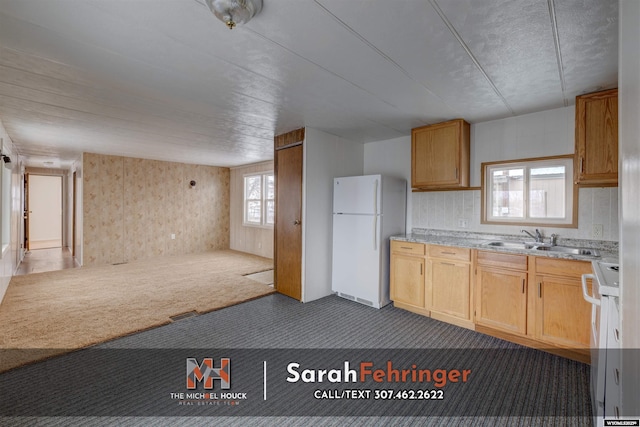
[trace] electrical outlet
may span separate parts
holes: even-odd
[[[601,224],[593,224],[592,227],[592,238],[597,239],[602,239],[603,237],[603,225]]]
[[[171,239],[174,240],[175,240],[176,236],[176,234],[171,234]]]
[[[469,224],[468,225],[468,220],[463,218],[459,218],[461,219],[458,219],[458,227],[461,228],[468,228]]]

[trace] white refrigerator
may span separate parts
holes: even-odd
[[[405,234],[406,180],[378,175],[343,177],[334,179],[333,220],[332,289],[334,293],[341,297],[377,308],[381,308],[390,302],[389,291],[389,237],[393,235]]]

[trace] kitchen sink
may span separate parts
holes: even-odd
[[[486,244],[488,246],[497,247],[501,247],[509,249],[532,249],[536,244],[533,242],[522,242],[502,241],[493,241]]]
[[[530,242],[500,241],[492,241],[485,244],[486,246],[503,248],[508,249],[516,249],[535,250],[571,254],[597,257],[601,256],[598,250],[589,248],[569,247],[565,246],[552,246],[548,243]]]
[[[542,250],[552,252],[557,252],[570,254],[591,256],[595,257],[599,257],[600,255],[599,251],[595,249],[587,248],[566,247],[562,246],[541,246],[534,249],[538,250]]]

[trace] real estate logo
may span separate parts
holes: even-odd
[[[183,406],[236,406],[247,399],[247,392],[235,392],[225,391],[217,392],[209,391],[214,389],[216,380],[220,381],[219,385],[220,389],[225,390],[231,389],[230,358],[219,358],[220,367],[215,367],[214,362],[214,358],[208,357],[204,357],[200,363],[197,358],[186,358],[186,390],[193,390],[202,389],[199,391],[181,391],[169,393],[170,399],[178,401],[178,405]]]
[[[214,380],[220,380],[220,389],[230,389],[230,358],[221,358],[220,361],[221,364],[219,368],[214,368],[214,362],[213,358],[204,358],[201,364],[194,358],[186,358],[186,385],[187,389],[192,390],[196,389],[198,382],[203,382],[203,388],[209,390],[214,389]]]

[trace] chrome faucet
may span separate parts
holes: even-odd
[[[525,233],[534,239],[538,243],[542,243],[543,241],[543,237],[539,230],[537,229],[535,229],[536,236],[535,234],[535,236],[526,230],[522,229],[521,232]]]

